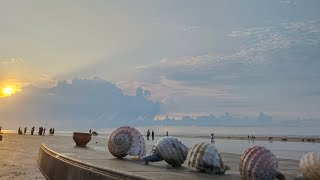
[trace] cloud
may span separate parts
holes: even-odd
[[[145,66],[136,74],[138,80],[132,83],[140,84],[141,87],[146,87],[153,92],[153,98],[156,97],[166,106],[166,112],[179,113],[188,112],[196,114],[205,112],[210,113],[232,111],[238,113],[250,113],[265,110],[275,112],[282,111],[283,113],[293,117],[300,114],[304,114],[304,111],[312,112],[315,106],[320,105],[316,99],[307,99],[303,95],[313,90],[318,91],[320,87],[318,82],[319,78],[320,56],[319,50],[320,34],[320,21],[314,20],[300,22],[289,22],[271,26],[262,26],[245,29],[235,30],[225,38],[229,41],[240,45],[222,53],[214,52],[208,52],[191,55],[170,57],[166,56],[166,61]],[[320,113],[314,112],[311,116],[315,117]]]
[[[265,114],[267,113],[260,112],[258,116],[235,116],[228,112],[227,112],[219,116],[217,116],[212,114],[208,115],[204,115],[195,117],[189,116],[185,116],[178,118],[171,118],[167,116],[159,121],[155,122],[155,123],[163,125],[195,125],[195,124],[199,126],[245,126],[247,127],[249,123],[252,126],[267,126],[265,125],[271,126],[277,124],[272,120],[272,116]]]
[[[25,61],[21,58],[17,58],[5,59],[0,58],[0,64],[6,65],[13,64],[23,63]]]
[[[206,64],[210,62],[210,61],[213,62],[213,61],[217,62],[219,61],[219,57],[216,57],[206,54],[202,55],[194,56],[184,57],[180,57],[176,60],[176,64],[181,65],[197,65]]]
[[[250,71],[252,76],[260,76],[258,72],[267,66],[275,67],[290,66],[300,66],[301,61],[297,59],[304,59],[304,61],[312,61],[313,58],[307,56],[317,56],[317,52],[315,49],[319,48],[320,40],[320,21],[314,20],[300,22],[291,22],[283,23],[277,26],[255,27],[242,30],[236,30],[227,35],[230,41],[240,41],[242,45],[232,51],[225,53],[208,53],[191,56],[183,56],[175,58],[166,57],[166,61],[156,64],[145,65],[137,67],[140,74],[154,74],[155,79],[164,76],[168,79],[193,82],[197,81],[202,82],[215,82],[215,80],[228,78],[228,80],[245,76],[247,77]]]
[[[198,30],[199,29],[201,28],[199,26],[191,25],[189,26],[185,26],[181,27],[181,30],[187,32],[194,32]]]
[[[122,125],[132,125],[139,122],[151,121],[159,112],[160,103],[147,99],[151,94],[149,91],[139,88],[136,94],[131,96],[123,94],[122,90],[113,84],[104,80],[98,78],[92,79],[81,79],[75,78],[69,83],[65,81],[59,81],[54,87],[48,88],[38,88],[31,85],[22,89],[23,91],[9,98],[4,98],[0,99],[2,106],[0,109],[1,117],[4,121],[2,121],[2,126],[14,128],[21,126],[53,126],[61,128],[83,128],[106,127]]]
[[[280,2],[281,4],[292,5],[297,5],[297,1],[293,0],[281,0]]]
[[[38,87],[52,87],[56,85],[58,81],[54,78],[47,74],[40,74],[31,79],[31,84],[32,84]]]

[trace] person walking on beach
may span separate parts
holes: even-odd
[[[214,143],[214,133],[211,133],[211,143]]]
[[[54,134],[55,129],[53,127],[52,130],[52,134]]]
[[[41,135],[42,135],[43,131],[43,127],[39,127],[39,131],[38,134]]]
[[[46,128],[43,129],[43,134],[42,134],[44,137],[45,133]]]
[[[152,129],[152,135],[151,133],[152,139],[153,142],[154,140],[154,131]]]
[[[168,131],[166,131],[166,136],[168,136]]]
[[[31,135],[35,134],[34,133],[34,131],[35,127],[32,127],[31,131]]]
[[[148,128],[147,135],[147,140],[149,140],[150,132],[150,130]]]
[[[90,135],[92,131],[91,132],[91,128],[89,131]]]
[[[27,131],[27,127],[25,127],[24,130],[24,135],[25,135]]]

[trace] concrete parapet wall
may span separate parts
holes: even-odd
[[[104,180],[108,179],[113,180],[124,179],[129,180],[144,180],[151,179],[146,177],[135,174],[117,170],[109,168],[104,168],[104,169],[93,166],[65,156],[58,153],[50,149],[44,144],[42,144],[39,150],[38,159],[38,164],[39,168],[44,175],[48,180]]]

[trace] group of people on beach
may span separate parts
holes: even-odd
[[[149,128],[146,134],[147,134],[146,137],[147,135],[147,140],[149,140],[150,132]],[[153,129],[151,133],[152,141],[154,140],[154,133]]]
[[[154,141],[154,138],[155,134],[153,130],[151,130],[151,134],[149,129],[148,129],[146,133],[147,140],[149,140],[150,134],[151,136],[152,141]],[[166,136],[169,136],[168,131],[166,131]]]
[[[46,131],[46,128],[42,127],[39,127],[38,135],[40,135],[44,136]],[[27,127],[25,127],[23,133],[21,127],[19,127],[18,132],[19,135],[24,134],[24,136],[27,132]],[[50,128],[49,133],[51,135],[53,135],[55,133],[55,129],[54,128]],[[32,127],[30,133],[32,136],[34,133],[35,127]]]

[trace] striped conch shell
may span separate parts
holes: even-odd
[[[149,161],[153,162],[165,160],[169,165],[175,166],[179,166],[184,163],[187,157],[188,153],[188,148],[181,142],[176,138],[175,137],[167,136],[169,137],[164,137],[159,140],[154,146],[150,155],[141,158],[143,159],[147,165]]]
[[[127,126],[123,126],[123,127],[118,128],[114,131],[112,133],[110,136],[108,144],[108,148],[110,153],[114,156],[118,158],[121,158],[127,156],[125,155],[138,156],[140,157],[145,156],[146,152],[146,147],[144,139],[140,132],[136,129],[132,127]]]
[[[301,179],[308,180],[320,180],[320,153],[318,152],[310,152],[306,154],[305,154],[300,161],[300,169],[302,170],[303,174],[300,175],[295,179],[299,180],[303,180]]]
[[[240,171],[240,174],[243,178],[251,180],[272,180],[276,178],[281,180],[285,180],[285,176],[279,172],[278,172],[277,168],[278,166],[278,162],[277,158],[271,151],[264,147],[256,146],[249,148],[244,152],[240,158],[240,163],[239,167]]]
[[[226,165],[225,166],[220,155],[218,151],[213,144],[204,142],[203,143],[199,143],[194,146],[191,150],[190,156],[189,158],[188,165],[189,167],[193,167],[201,171],[203,171],[212,174],[224,174],[226,170],[230,170],[230,167]]]

